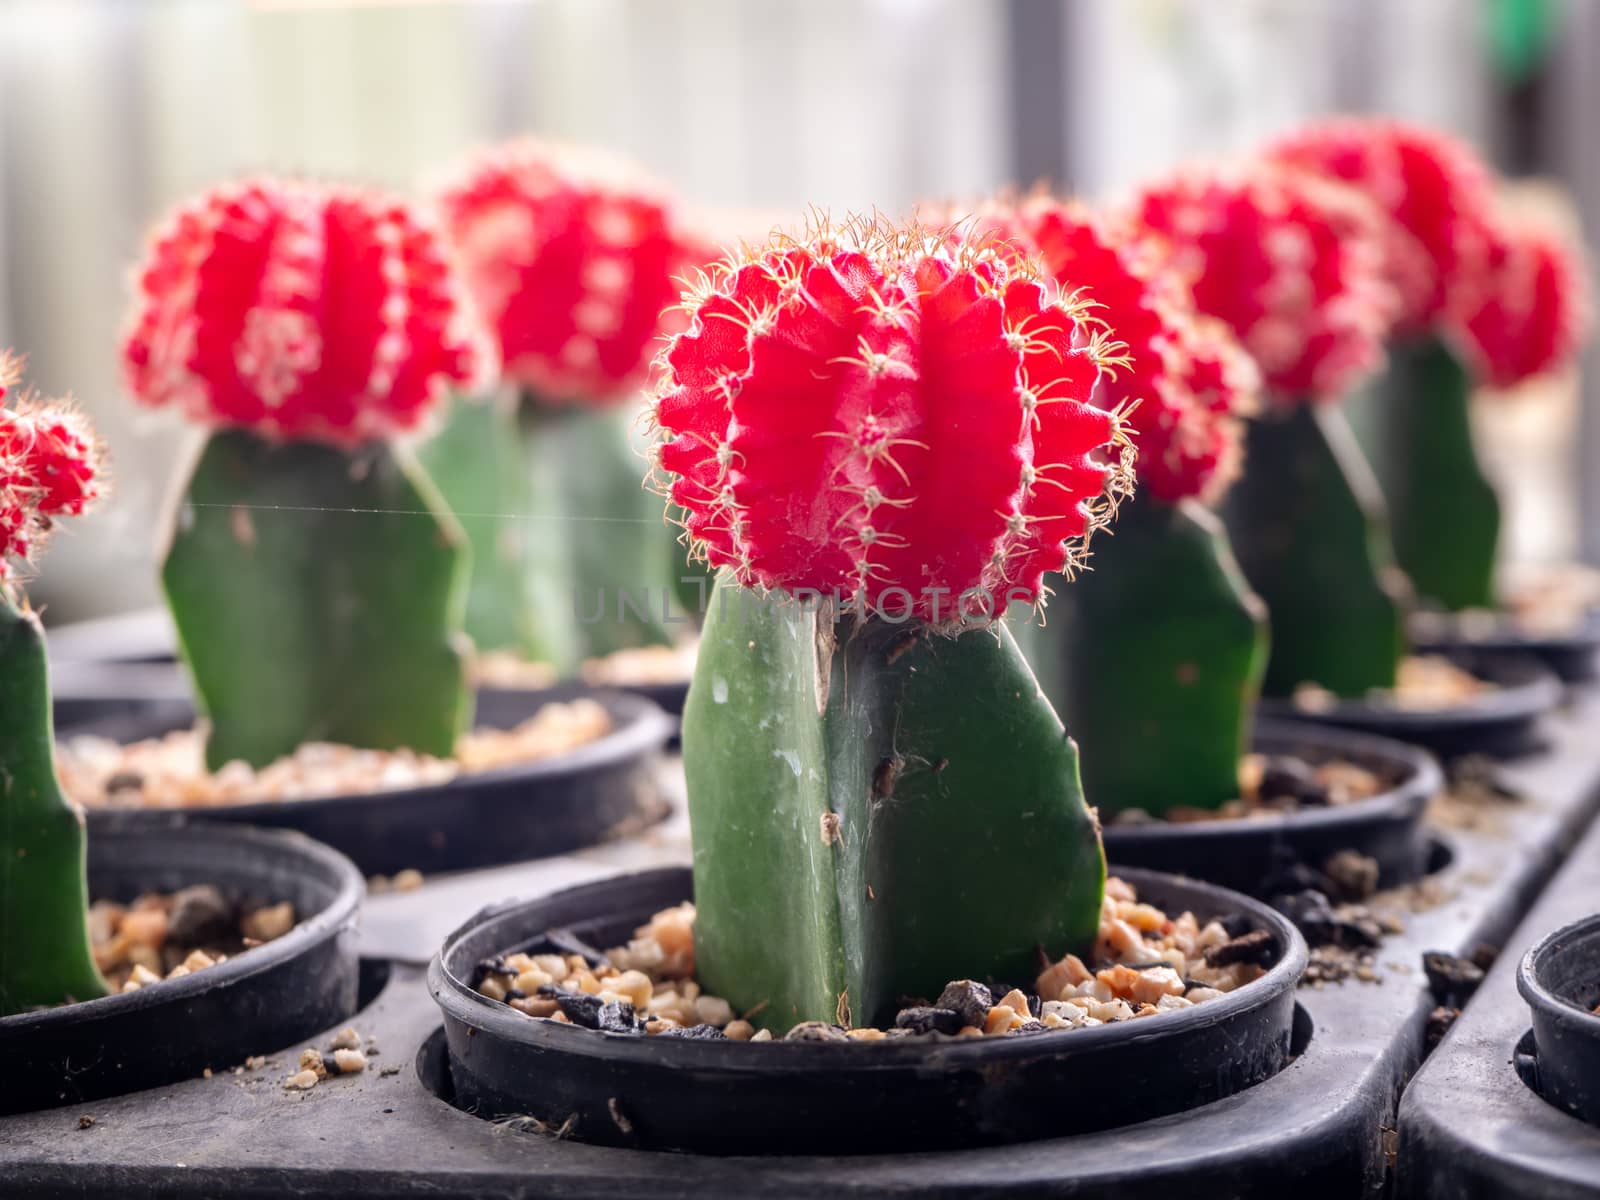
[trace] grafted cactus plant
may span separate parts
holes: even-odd
[[[264,179],[217,189],[178,209],[155,238],[142,271],[124,356],[128,387],[146,405],[171,405],[212,430],[189,476],[164,557],[162,580],[202,713],[211,722],[205,755],[213,769],[235,759],[260,767],[312,740],[449,755],[469,713],[461,626],[468,564],[461,532],[398,437],[419,428],[450,385],[471,382],[487,361],[435,235],[406,205],[379,194]]]
[[[0,1017],[35,1007],[95,998],[106,992],[90,951],[86,921],[85,843],[82,815],[63,794],[56,775],[44,631],[21,591],[21,577],[58,518],[81,515],[99,495],[99,446],[87,422],[68,406],[25,396],[7,407],[7,393],[21,378],[17,359],[0,352]]]
[[[1353,698],[1394,685],[1404,648],[1404,610],[1410,589],[1394,562],[1380,493],[1338,403],[1355,383],[1376,367],[1395,301],[1381,273],[1376,214],[1356,192],[1297,172],[1258,165],[1237,170],[1194,170],[1144,189],[1131,214],[1165,242],[1170,264],[1191,286],[1196,308],[1227,323],[1259,366],[1268,401],[1247,427],[1243,472],[1222,509],[1245,578],[1266,604],[1273,629],[1263,690],[1279,697],[1308,682]]]
[[[1139,495],[1120,512],[1115,534],[1097,543],[1093,566],[1050,606],[1042,623],[1029,623],[1018,633],[1042,683],[1083,748],[1082,771],[1086,792],[1101,809],[1137,808],[1158,815],[1175,806],[1216,807],[1239,795],[1238,764],[1246,748],[1267,651],[1265,609],[1244,582],[1219,521],[1205,506],[1227,486],[1237,468],[1240,412],[1253,411],[1260,380],[1254,364],[1222,322],[1197,314],[1182,282],[1161,268],[1159,249],[1126,224],[1040,194],[983,205],[970,218],[978,229],[1006,239],[1019,253],[1035,255],[1064,292],[1080,291],[1125,346],[1126,363],[1102,381],[1094,402],[1126,413],[1138,447]]]
[[[1044,572],[1069,568],[1128,483],[1128,445],[1118,417],[1089,403],[1110,349],[1105,336],[1030,263],[986,243],[862,220],[817,226],[722,263],[687,301],[691,327],[671,344],[655,403],[659,467],[698,554],[719,570],[683,724],[694,850],[697,974],[704,986],[775,1030],[809,1019],[858,1023],[883,1018],[901,995],[934,995],[952,977],[1027,977],[1042,951],[1055,956],[1093,941],[1105,873],[1096,820],[1080,792],[1076,750],[1005,627],[991,620],[1009,600],[1038,601]]]
[[[424,450],[425,461],[458,510],[491,504],[497,517],[467,526],[486,570],[476,573],[474,587],[495,592],[472,607],[487,647],[511,648],[566,669],[580,656],[675,640],[681,629],[678,558],[654,500],[640,486],[640,453],[631,440],[648,365],[674,315],[683,277],[711,256],[688,232],[666,192],[622,164],[591,152],[522,140],[475,157],[438,196],[447,231],[463,264],[468,289],[499,342],[503,366],[501,394],[482,406],[458,405],[453,424]]]
[[[1383,212],[1385,272],[1402,301],[1390,342],[1390,366],[1380,382],[1379,467],[1391,513],[1396,552],[1422,600],[1449,610],[1493,607],[1501,506],[1495,490],[1480,464],[1471,432],[1470,399],[1477,385],[1503,389],[1569,365],[1581,340],[1588,309],[1579,252],[1554,232],[1499,213],[1489,170],[1466,146],[1436,132],[1387,120],[1339,119],[1299,129],[1270,149],[1276,158],[1356,187]]]

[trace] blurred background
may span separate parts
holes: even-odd
[[[1507,172],[1531,178],[1524,202],[1562,208],[1600,242],[1600,3],[1595,0],[803,0],[0,0],[0,343],[29,353],[29,382],[47,393],[71,392],[92,414],[113,450],[115,501],[61,534],[33,596],[58,621],[151,603],[159,513],[192,435],[173,416],[135,411],[120,389],[116,357],[130,268],[152,223],[169,204],[222,177],[270,168],[416,189],[474,145],[524,132],[600,145],[632,157],[672,183],[691,204],[796,215],[808,204],[905,212],[919,197],[962,198],[1041,178],[1093,199],[1117,199],[1137,180],[1190,156],[1234,152],[1308,116],[1335,111],[1381,111],[1436,124],[1468,138]],[[1512,558],[1600,560],[1599,393],[1573,378],[1546,383],[1513,404],[1481,406],[1494,470],[1505,480]]]

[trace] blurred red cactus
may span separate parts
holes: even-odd
[[[499,341],[504,374],[543,401],[603,405],[624,401],[641,385],[682,288],[682,276],[710,261],[716,252],[688,231],[664,190],[621,163],[592,152],[522,140],[484,152],[438,195],[445,227],[461,259],[470,293]]]
[[[1359,378],[1381,365],[1383,340],[1396,308],[1394,292],[1382,276],[1381,221],[1376,209],[1353,189],[1324,182],[1304,172],[1258,166],[1234,171],[1190,171],[1143,189],[1132,214],[1165,242],[1170,265],[1190,284],[1198,310],[1224,320],[1257,362],[1268,390],[1280,401],[1339,399]]]
[[[1254,363],[1225,326],[1198,313],[1183,283],[1161,269],[1151,246],[1124,224],[1101,219],[1083,207],[1036,194],[1014,203],[1003,201],[981,206],[972,218],[976,228],[1013,242],[1026,253],[1034,253],[1065,295],[1081,294],[1096,319],[1103,321],[1125,347],[1126,363],[1103,379],[1095,400],[1100,406],[1125,412],[1138,449],[1137,470],[1140,486],[1168,504],[1193,496],[1214,496],[1230,480],[1238,459],[1239,437],[1236,415],[1254,406],[1260,378]]]
[[[380,194],[299,182],[260,179],[218,187],[175,211],[155,237],[138,277],[133,317],[123,351],[126,379],[136,398],[151,406],[175,405],[193,420],[212,425],[245,427],[276,440],[317,440],[347,447],[416,429],[453,384],[467,384],[483,373],[492,357],[467,311],[437,235],[406,203]]]
[[[21,380],[20,361],[6,353],[0,353],[0,579],[7,578],[13,562],[28,562],[39,549],[55,518],[81,515],[99,495],[101,448],[85,417],[64,403],[24,396],[14,407],[5,407],[7,392]]]
[[[1534,222],[1499,216],[1485,224],[1483,267],[1471,283],[1460,290],[1451,317],[1455,343],[1466,355],[1478,379],[1505,389],[1538,375],[1562,369],[1574,359],[1591,322],[1591,304],[1581,252],[1555,230]]]
[[[829,593],[882,615],[953,624],[993,616],[1010,599],[1037,601],[1044,571],[1066,571],[1127,485],[1131,454],[1118,417],[1090,402],[1112,348],[1103,332],[1033,264],[987,238],[954,239],[919,227],[855,220],[834,226],[823,219],[796,239],[782,238],[720,264],[689,299],[690,328],[670,346],[655,404],[660,461],[697,553],[749,586]]]
[[[1491,172],[1468,146],[1439,132],[1383,118],[1336,118],[1303,127],[1269,146],[1268,157],[1349,185],[1364,194],[1386,218],[1381,233],[1384,273],[1399,298],[1394,330],[1401,334],[1423,333],[1452,307],[1479,268],[1483,253],[1482,222],[1494,200]]]

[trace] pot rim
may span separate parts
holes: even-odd
[[[635,693],[570,684],[548,689],[548,702],[565,702],[586,697],[600,703],[613,718],[613,727],[601,736],[556,756],[457,775],[440,782],[384,790],[190,807],[172,806],[109,807],[104,805],[84,806],[91,828],[130,826],[185,815],[244,823],[258,817],[276,820],[279,814],[307,807],[347,806],[400,803],[466,785],[488,785],[511,782],[534,783],[582,775],[594,768],[640,756],[664,746],[675,729],[672,720],[652,699]]]
[[[1286,813],[1174,823],[1159,819],[1147,824],[1105,824],[1102,833],[1111,852],[1117,843],[1128,845],[1143,842],[1232,837],[1246,831],[1266,833],[1285,829],[1309,831],[1338,828],[1386,814],[1419,815],[1429,799],[1445,787],[1445,777],[1436,757],[1423,746],[1343,727],[1299,721],[1265,718],[1256,721],[1250,749],[1257,752],[1261,741],[1326,745],[1332,751],[1384,759],[1407,770],[1404,777],[1379,793],[1348,804],[1304,809]]]
[[[1364,699],[1337,698],[1329,707],[1313,709],[1297,705],[1291,697],[1262,697],[1259,704],[1263,716],[1274,720],[1332,724],[1347,721],[1382,722],[1385,730],[1401,736],[1409,732],[1445,729],[1461,730],[1530,719],[1558,705],[1564,692],[1560,679],[1547,667],[1530,658],[1514,658],[1483,664],[1473,672],[1478,678],[1498,684],[1497,689],[1472,700],[1443,708],[1413,709],[1375,703]]]
[[[1517,988],[1536,1016],[1552,1018],[1593,1038],[1600,1039],[1600,1015],[1585,1009],[1575,1002],[1559,995],[1543,981],[1543,972],[1552,960],[1568,948],[1568,943],[1576,939],[1592,939],[1600,944],[1600,912],[1561,927],[1544,936],[1527,951],[1519,963],[1517,971]]]
[[[181,1003],[226,985],[241,982],[291,959],[310,947],[356,922],[365,890],[365,878],[345,855],[296,831],[258,828],[253,826],[196,821],[158,828],[117,828],[95,831],[93,837],[103,842],[124,839],[157,839],[172,846],[172,863],[186,867],[193,863],[198,882],[204,882],[205,859],[193,853],[217,842],[290,852],[324,876],[334,887],[334,898],[317,913],[298,922],[288,933],[217,964],[174,980],[165,979],[130,993],[120,993],[0,1018],[0,1038],[19,1039],[32,1033],[83,1022],[110,1019],[146,1008]]]
[[[642,885],[681,876],[686,897],[693,892],[688,867],[670,867],[613,876],[531,899],[513,899],[483,908],[450,934],[428,964],[428,990],[445,1015],[509,1041],[533,1042],[552,1052],[585,1056],[603,1045],[608,1062],[659,1066],[665,1053],[676,1067],[734,1072],[815,1071],[814,1053],[840,1053],[837,1066],[870,1072],[918,1068],[941,1071],[1037,1057],[1062,1044],[1090,1049],[1107,1044],[1179,1035],[1189,1029],[1216,1024],[1295,989],[1309,961],[1309,951],[1300,932],[1288,919],[1267,905],[1236,892],[1184,876],[1135,868],[1109,870],[1139,888],[1159,891],[1163,882],[1207,891],[1229,902],[1224,912],[1246,912],[1272,932],[1283,950],[1277,962],[1260,978],[1214,1000],[1149,1019],[1119,1022],[1090,1028],[1047,1030],[1020,1037],[961,1039],[943,1042],[790,1042],[776,1038],[758,1046],[594,1030],[528,1016],[479,994],[444,962],[459,942],[484,924],[554,898],[602,891],[632,881]]]

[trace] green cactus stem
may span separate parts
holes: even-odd
[[[505,390],[479,401],[459,400],[452,405],[444,427],[417,451],[420,463],[439,490],[472,546],[472,572],[464,626],[479,650],[510,650],[531,661],[547,663],[566,675],[578,664],[578,630],[572,602],[575,586],[570,567],[569,532],[554,483],[546,470],[533,470],[518,431],[515,393]]]
[[[0,1018],[36,1007],[97,998],[107,991],[91,955],[86,920],[85,833],[81,814],[63,795],[54,770],[54,743],[44,633],[35,615],[18,608],[0,585]]]
[[[1268,648],[1265,608],[1245,582],[1218,518],[1194,500],[1169,505],[1142,495],[1121,506],[1115,528],[1095,542],[1091,568],[1057,591],[1041,625],[1031,625],[1024,646],[1046,690],[1081,746],[1085,795],[1104,812],[1139,808],[1157,817],[1173,807],[1215,808],[1238,796],[1238,765],[1248,743]]]
[[[522,405],[522,425],[533,473],[550,479],[564,512],[572,587],[562,599],[567,620],[576,617],[583,655],[602,656],[621,649],[674,643],[689,627],[679,602],[681,550],[674,539],[677,531],[665,522],[659,497],[642,487],[643,460],[631,442],[632,410],[625,406],[602,409],[554,406],[530,399]]]
[[[1224,501],[1223,516],[1244,576],[1266,605],[1272,623],[1271,651],[1263,684],[1264,694],[1283,697],[1303,683],[1314,683],[1342,697],[1360,697],[1375,689],[1392,688],[1405,647],[1404,618],[1410,588],[1394,561],[1381,494],[1342,411],[1334,406],[1303,403],[1273,410],[1248,423],[1244,473]]]
[[[1389,369],[1380,387],[1380,471],[1391,518],[1396,555],[1422,601],[1453,611],[1493,607],[1496,554],[1501,524],[1501,503],[1476,454],[1470,420],[1472,377],[1461,361],[1438,339],[1391,346]]]
[[[712,595],[682,734],[694,845],[697,974],[704,987],[777,1032],[805,1019],[861,1023],[888,1019],[901,996],[934,996],[952,979],[972,977],[1027,983],[1038,969],[1041,956],[1086,951],[1096,934],[1105,873],[1098,825],[1078,786],[1077,751],[1004,626],[943,638],[923,627],[807,609],[781,596],[762,599],[721,579]]]
[[[470,554],[463,535],[424,474],[401,450],[381,442],[351,454],[313,442],[273,444],[245,431],[225,431],[212,435],[194,468],[165,557],[162,580],[203,716],[211,722],[206,758],[213,770],[235,759],[260,767],[313,740],[448,756],[471,713],[462,633]]]

